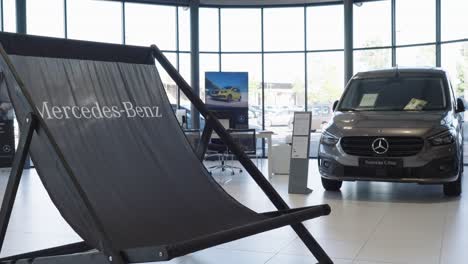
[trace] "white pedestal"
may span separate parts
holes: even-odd
[[[272,158],[272,166],[273,174],[289,174],[290,164],[291,146],[288,144],[276,144],[272,146],[272,152],[271,150]]]

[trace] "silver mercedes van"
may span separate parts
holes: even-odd
[[[442,184],[444,193],[449,196],[457,196],[461,195],[463,168],[463,147],[462,114],[465,110],[462,98],[456,98],[445,70],[433,68],[395,68],[357,73],[348,84],[340,100],[333,105],[334,113],[332,120],[322,133],[319,146],[318,162],[323,186],[326,190],[335,191],[340,189],[343,181],[374,181],[403,182],[427,184]]]

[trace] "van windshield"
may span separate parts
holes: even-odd
[[[446,96],[443,79],[438,77],[396,77],[392,78],[358,79],[353,80],[346,92],[338,108],[339,111],[420,111],[443,110],[447,108],[446,100]]]

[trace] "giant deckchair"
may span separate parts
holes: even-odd
[[[328,205],[290,209],[258,169],[233,141],[230,136],[157,47],[145,48],[0,33],[0,64],[2,87],[7,89],[20,125],[21,134],[19,144],[0,213],[0,244],[3,242],[26,157],[29,151],[42,182],[61,215],[83,240],[82,242],[0,259],[0,263],[64,263],[68,264],[133,263],[164,261],[224,243],[288,225],[292,227],[320,263],[333,263],[301,222],[331,213]],[[257,213],[240,204],[230,196],[212,179],[200,160],[203,155],[204,146],[212,131],[216,132],[238,158],[247,171],[279,210],[274,212]],[[160,63],[191,102],[207,120],[199,148],[193,152],[175,117],[156,68],[154,58]]]

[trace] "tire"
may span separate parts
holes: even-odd
[[[339,191],[342,185],[342,181],[326,179],[326,178],[321,177],[322,185],[325,190],[330,191]]]
[[[461,195],[462,190],[461,181],[462,176],[459,176],[457,180],[453,182],[447,183],[444,184],[443,187],[444,194],[447,196],[453,197],[457,197]]]
[[[241,95],[238,100],[238,102],[241,102],[242,98]]]
[[[463,174],[464,170],[464,163],[465,165],[464,160],[464,150],[462,146],[461,159],[461,166],[462,170],[461,171]],[[464,142],[463,140],[462,142]]]
[[[443,190],[445,195],[451,197],[457,197],[461,195],[462,191],[462,187],[463,169],[464,164],[461,160],[460,165],[458,178],[456,181],[448,183],[443,184]],[[462,155],[462,159],[463,161],[463,153]]]
[[[229,102],[233,101],[232,100],[232,95],[228,95],[227,100]]]

